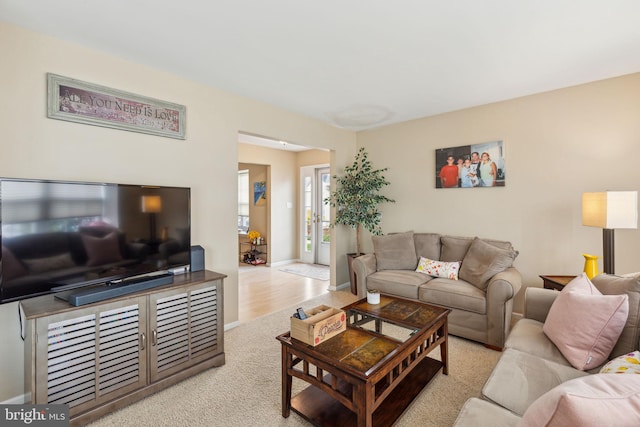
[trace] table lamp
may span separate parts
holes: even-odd
[[[586,226],[598,227],[603,229],[603,252],[604,272],[608,274],[614,274],[615,263],[614,252],[614,229],[622,228],[631,229],[637,229],[638,213],[637,191],[607,191],[603,192],[583,193],[582,198],[582,224]]]

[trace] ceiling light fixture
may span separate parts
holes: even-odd
[[[336,126],[349,129],[358,129],[382,123],[394,116],[394,113],[390,110],[384,107],[375,105],[353,105],[337,112],[327,114],[331,120]]]

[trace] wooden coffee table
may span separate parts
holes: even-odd
[[[370,305],[364,299],[343,308],[347,314],[348,324],[346,331],[314,347],[292,338],[288,332],[278,336],[282,350],[282,417],[289,417],[291,409],[315,425],[322,426],[391,426],[441,368],[444,375],[448,374],[448,343],[447,316],[451,310],[418,302],[382,295],[380,304]],[[311,385],[292,398],[292,377],[299,378]],[[441,361],[428,357],[429,353],[439,346]]]

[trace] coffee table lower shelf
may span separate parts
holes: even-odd
[[[426,357],[400,382],[389,397],[382,402],[373,414],[373,427],[384,427],[391,426],[402,414],[423,389],[440,370],[443,366],[442,362],[432,358]],[[337,426],[357,425],[357,419],[356,414],[348,409],[328,394],[314,386],[310,386],[291,398],[291,409],[308,421],[317,426]]]

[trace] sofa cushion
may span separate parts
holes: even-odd
[[[593,278],[592,282],[603,295],[628,294],[629,310],[628,317],[622,332],[618,340],[611,353],[611,357],[616,357],[640,349],[640,274],[636,274],[621,276],[602,274]]]
[[[572,366],[570,364],[555,345],[543,332],[543,323],[532,319],[524,318],[517,321],[511,330],[505,344],[505,348],[512,348],[534,356],[536,356],[567,366]]]
[[[416,254],[417,258],[423,257],[435,260],[440,260],[441,248],[441,235],[434,233],[414,233],[414,241]]]
[[[453,280],[458,280],[458,274],[460,266],[460,262],[451,262],[437,261],[424,257],[420,257],[420,260],[416,269],[417,272],[429,275],[435,277],[447,278]]]
[[[118,235],[115,231],[101,238],[83,234],[82,239],[88,259],[86,266],[96,266],[120,261],[123,259],[121,254]]]
[[[2,263],[2,280],[8,281],[28,274],[28,270],[24,266],[15,256],[12,251],[2,245],[1,259]]]
[[[450,262],[461,261],[465,256],[474,238],[467,237],[447,236],[441,236],[441,249],[440,260]]]
[[[474,239],[473,237],[447,236],[441,236],[441,249],[440,260],[445,261],[460,261],[464,258]],[[513,248],[510,242],[506,241],[489,239],[480,239],[485,242],[502,249],[512,250]]]
[[[521,416],[531,404],[541,396],[555,387],[569,380],[587,375],[587,373],[568,366],[559,364],[509,347],[503,353],[483,388],[482,393],[485,398]]]
[[[480,289],[485,290],[488,285],[488,281],[495,275],[511,267],[519,252],[512,249],[502,249],[476,237],[472,242],[465,256],[462,261],[462,265],[460,269],[460,277],[476,286]]]
[[[465,403],[458,415],[453,427],[476,427],[480,426],[503,427],[516,427],[521,418],[509,411],[499,406],[478,398],[470,398]]]
[[[23,262],[31,273],[43,273],[54,270],[59,270],[74,267],[76,267],[69,252],[64,253],[47,257],[32,259],[22,259]]]
[[[412,231],[408,232],[372,237],[377,266],[377,271],[386,270],[415,270],[417,263],[417,259],[413,235]]]
[[[559,349],[565,357],[576,369],[583,370],[591,369],[600,365],[606,361],[623,329],[628,316],[628,298],[627,294],[617,295],[602,295],[589,280],[584,272],[565,286],[553,303],[543,327],[543,331]]]
[[[421,301],[451,308],[482,314],[486,314],[486,293],[480,290],[476,287],[462,280],[455,281],[450,279],[436,278],[419,287],[418,296]]]
[[[370,290],[376,289],[382,293],[394,295],[407,298],[418,299],[418,290],[421,285],[431,280],[432,277],[413,271],[405,270],[385,270],[373,273],[367,277],[366,287]]]
[[[636,351],[617,357],[607,363],[601,368],[600,373],[610,373],[617,374],[615,373],[630,374],[640,374],[640,351]]]
[[[554,427],[575,426],[640,426],[640,378],[633,376],[617,376],[601,374],[595,374],[566,382],[543,395],[527,409],[519,425],[523,427],[544,426]]]

